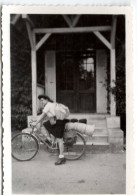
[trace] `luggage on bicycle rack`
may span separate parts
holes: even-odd
[[[68,130],[66,129],[64,133],[63,140],[64,138],[64,142],[66,145],[70,145],[69,146],[74,144],[75,142],[76,144],[77,135],[76,137],[76,132],[73,130]]]
[[[95,127],[94,123],[93,125],[89,125],[82,123],[77,122],[73,123],[70,122],[66,124],[66,129],[69,130],[76,130],[81,133],[89,136],[92,136],[95,128]]]

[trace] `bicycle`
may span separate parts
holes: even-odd
[[[45,145],[47,149],[48,152],[55,152],[59,151],[58,145],[56,144],[57,145],[53,147],[47,140],[47,138],[44,138],[44,134],[38,132],[38,130],[34,128],[34,127],[30,125],[31,130],[32,129],[30,133],[19,133],[12,137],[11,144],[12,142],[12,157],[17,160],[20,161],[28,161],[34,158],[37,154],[40,148],[41,143]],[[75,136],[73,138],[67,137],[69,138],[64,138],[64,154],[66,159],[69,160],[76,160],[82,157],[85,152],[86,144],[84,137],[78,132],[76,131],[72,131],[75,132]],[[64,132],[68,131],[66,130],[66,128]]]

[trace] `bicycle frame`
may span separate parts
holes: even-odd
[[[50,146],[45,140],[46,140],[46,138],[44,134],[40,131],[40,133],[38,133],[38,130],[35,126],[34,128],[31,124],[30,126],[32,129],[33,130],[29,133],[32,135],[36,138],[39,144],[40,144],[40,142],[44,143],[48,148],[53,150],[57,150],[59,148],[57,146],[55,147]],[[35,132],[34,129],[36,128],[37,129]],[[41,137],[42,135],[43,137],[44,138]]]

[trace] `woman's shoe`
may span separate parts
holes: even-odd
[[[59,158],[57,162],[55,162],[55,165],[60,165],[65,163],[66,161],[66,159],[64,158]]]

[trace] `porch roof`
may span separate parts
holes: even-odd
[[[113,15],[88,15],[84,14],[80,15],[66,15],[56,14],[58,15],[53,14],[47,15],[49,14],[30,14],[26,15],[16,14],[11,14],[11,24],[13,24],[16,28],[16,29],[22,33],[22,35],[28,38],[28,33],[26,27],[26,25],[23,19],[24,18],[28,22],[36,36],[36,42],[39,42],[42,38],[45,33],[49,34],[42,45],[41,46],[46,42],[46,48],[49,44],[49,48],[51,48],[51,43],[54,48],[51,49],[55,49],[56,40],[66,39],[67,41],[66,37],[72,37],[72,33],[74,38],[76,33],[76,37],[78,36],[80,37],[86,35],[86,33],[90,33],[91,35],[88,42],[92,43],[92,47],[97,48],[109,48],[110,50],[110,45],[107,43],[111,41],[110,34],[112,25],[112,21]],[[119,41],[124,42],[125,38],[124,28],[123,23],[123,15],[117,15],[116,41],[121,42]],[[104,41],[103,43],[102,40],[106,39],[107,45],[104,45]],[[99,40],[100,35],[97,34],[98,31],[101,32],[101,37]],[[49,42],[47,44],[48,39],[50,39],[50,45]],[[59,34],[59,33],[64,33],[60,35]],[[91,34],[90,32],[95,32]],[[82,33],[84,30],[84,34]],[[70,35],[67,33],[71,33]],[[57,50],[57,46],[56,44],[56,48]],[[63,34],[66,33],[68,34]]]
[[[79,16],[77,20],[77,26],[81,27],[96,26],[104,26],[111,25],[112,21],[112,15],[84,15],[86,14],[78,15],[71,15],[53,14],[47,15],[49,14],[28,14],[28,16],[34,25],[35,28],[55,28],[64,27],[68,27],[68,23],[69,24],[73,26],[75,21],[76,21],[76,16]],[[21,15],[19,14],[12,14],[11,17],[11,23],[15,23],[14,24],[19,20],[21,19]]]

